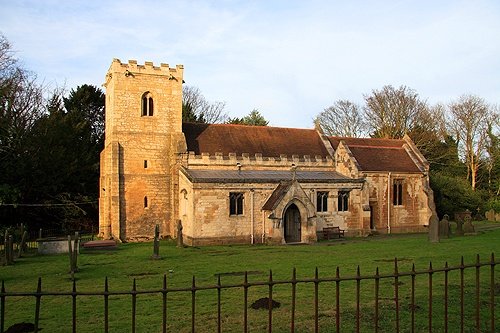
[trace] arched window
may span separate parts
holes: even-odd
[[[349,191],[339,191],[338,194],[338,210],[339,212],[344,211],[348,211],[349,195]]]
[[[403,204],[403,180],[401,179],[394,179],[393,184],[393,205],[398,206],[404,205]]]
[[[143,94],[142,99],[142,110],[141,115],[144,116],[153,116],[154,106],[154,104],[152,96],[150,92],[147,92]]]
[[[144,208],[147,208],[148,206],[148,199],[146,195],[144,198]]]

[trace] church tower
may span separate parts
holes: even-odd
[[[149,62],[139,66],[135,60],[130,60],[127,65],[114,58],[108,71],[104,85],[106,89],[106,108],[105,147],[101,153],[100,174],[99,224],[100,234],[105,238],[119,239],[123,241],[153,238],[155,225],[159,224],[163,236],[173,235],[173,231],[176,213],[174,204],[178,184],[178,167],[177,163],[179,154],[186,151],[186,144],[182,129],[182,99],[183,65],[177,65],[174,69],[163,63],[158,67]]]

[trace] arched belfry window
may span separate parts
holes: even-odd
[[[147,92],[143,94],[142,99],[142,110],[141,115],[144,116],[153,116],[154,106],[153,98],[150,92]]]

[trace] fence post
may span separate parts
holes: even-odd
[[[340,333],[340,277],[339,268],[337,265],[336,270],[336,274],[335,278],[336,284],[336,332],[339,333]]]
[[[464,262],[464,258],[465,257],[461,256],[460,273],[460,332],[463,333],[464,331],[464,301],[465,303],[464,296],[464,271],[465,267]]]
[[[163,280],[162,299],[162,308],[163,306],[162,313],[162,325],[163,333],[167,333],[167,281],[166,274],[164,274],[163,276]]]
[[[195,297],[196,289],[195,281],[195,277],[193,274],[192,281],[192,286],[191,290],[192,294],[192,303],[191,326],[191,332],[194,333],[195,331],[195,317],[196,305],[195,301],[196,301]]]
[[[400,332],[399,319],[399,280],[398,265],[398,261],[396,257],[394,260],[394,291],[395,311],[396,311],[395,316],[396,316],[395,320],[396,328],[396,332]]]
[[[376,267],[376,271],[374,279],[375,279],[375,304],[374,317],[375,332],[378,333],[379,309],[379,284],[380,282],[379,269],[380,268]]]
[[[433,289],[432,291],[433,286],[433,282],[432,275],[433,275],[432,262],[429,262],[428,279],[428,287],[429,291],[428,298],[428,319],[429,333],[433,332],[432,331],[432,318],[433,312],[432,308],[433,298]]]
[[[248,273],[249,272],[245,271],[243,289],[244,287],[244,318],[243,322],[244,326],[244,333],[247,333],[248,331],[248,321],[247,323],[248,317]]]
[[[221,281],[220,274],[218,274],[217,279],[217,332],[220,333],[221,333]]]
[[[477,332],[480,332],[480,267],[481,267],[479,254],[477,254],[476,259],[476,296],[476,309],[475,313],[476,329]]]
[[[314,332],[318,333],[319,329],[318,317],[319,313],[319,276],[318,267],[315,268],[314,289],[314,319],[315,323]]]
[[[491,332],[495,332],[495,262],[494,253],[491,254],[490,267],[490,320]]]
[[[294,266],[292,274],[292,282],[291,280],[292,285],[292,289],[291,318],[291,333],[294,333],[295,331],[295,316],[296,296],[296,283],[297,285],[296,276],[296,269]]]
[[[413,262],[412,266],[411,277],[411,331],[409,332],[413,333],[415,330],[415,284],[416,276],[415,265]]]
[[[131,326],[132,324],[131,332],[134,333],[136,332],[136,299],[137,295],[136,290],[136,280],[134,277],[133,282],[133,286],[131,294],[132,294],[132,319]]]
[[[42,282],[40,276],[38,279],[38,282],[36,294],[35,314],[34,325],[34,332],[38,332],[39,331],[38,326],[39,328],[40,309],[41,303],[41,286]]]
[[[6,299],[5,293],[5,289],[4,280],[2,280],[2,284],[0,292],[1,296],[0,297],[0,332],[4,332],[5,312],[5,297]]]
[[[106,276],[105,280],[104,291],[104,332],[107,333],[108,333],[109,329],[109,304],[108,306],[109,298],[109,292],[108,283],[108,279]]]
[[[271,333],[272,333],[272,316],[273,304],[272,306],[273,300],[273,281],[272,270],[270,270],[269,273],[269,288],[268,307],[268,332]]]
[[[76,300],[77,296],[76,287],[76,280],[73,279],[72,301],[72,332],[75,333],[77,332],[77,328],[76,321],[77,323],[76,314],[77,314],[76,309],[76,304],[77,306]]]
[[[357,268],[356,277],[356,332],[359,333],[360,331],[360,281],[361,283],[360,274],[360,267],[358,264]]]
[[[448,271],[449,273],[448,267],[448,263],[446,260],[445,264],[444,277],[444,289],[445,287],[444,294],[444,331],[447,333],[448,331]]]

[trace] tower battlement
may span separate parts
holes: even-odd
[[[122,63],[119,59],[114,58],[108,72],[106,79],[106,83],[114,73],[122,73],[126,76],[133,76],[137,74],[143,74],[154,75],[167,76],[171,80],[176,80],[182,83],[184,66],[182,65],[178,65],[174,68],[170,67],[169,64],[161,63],[160,66],[155,66],[153,62],[147,61],[143,64],[138,64],[137,60],[128,60],[128,63]]]

